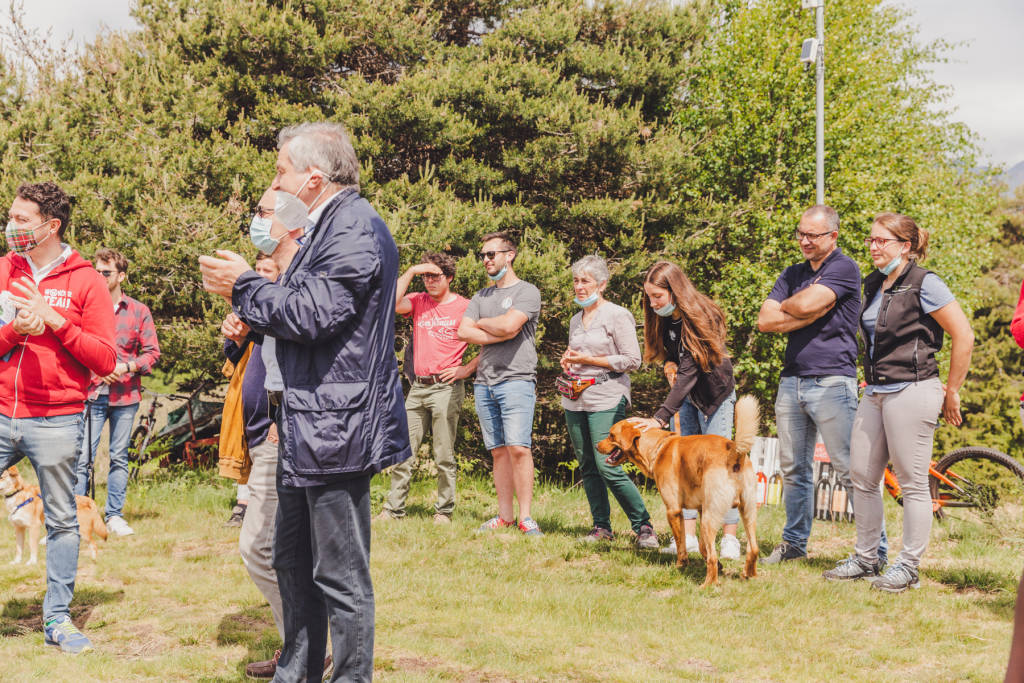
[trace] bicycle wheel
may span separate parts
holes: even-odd
[[[148,444],[150,431],[146,425],[140,423],[133,431],[130,438],[128,449],[129,470],[131,479],[136,479],[139,470],[144,463],[147,456],[146,451]]]
[[[935,467],[936,474],[930,476],[930,488],[933,501],[938,501],[937,518],[952,517],[968,521],[989,523],[1000,525],[1021,523],[1024,509],[1024,465],[1004,453],[992,449],[980,447],[966,447],[952,451],[939,460]]]

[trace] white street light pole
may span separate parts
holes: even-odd
[[[824,204],[824,76],[825,72],[824,55],[824,8],[825,0],[801,0],[802,9],[815,9],[816,19],[816,39],[805,40],[802,48],[801,61],[807,64],[815,63],[816,115],[816,204]]]
[[[824,56],[824,0],[819,0],[815,11],[816,15],[816,30],[818,42],[818,52],[816,62],[816,203],[820,205],[825,203],[824,184],[824,75],[825,71]]]

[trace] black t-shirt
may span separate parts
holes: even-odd
[[[831,289],[837,297],[835,306],[811,324],[788,333],[788,339],[782,376],[814,376],[835,375],[856,377],[856,363],[858,351],[856,338],[860,308],[860,272],[857,264],[837,247],[825,260],[817,271],[812,270],[808,261],[785,268],[767,298],[780,302],[813,284],[820,284]]]

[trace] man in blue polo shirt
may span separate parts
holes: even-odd
[[[860,307],[861,276],[857,264],[838,247],[839,216],[831,206],[817,205],[805,210],[794,236],[806,260],[784,269],[759,312],[758,325],[761,332],[788,333],[785,361],[775,405],[786,514],[782,541],[762,563],[774,564],[807,556],[806,548],[811,529],[814,504],[813,458],[817,436],[820,432],[832,464],[848,494],[853,493],[849,469],[850,438],[858,401],[856,362],[858,351],[856,337]],[[880,566],[885,564],[886,545],[884,539],[879,552]]]

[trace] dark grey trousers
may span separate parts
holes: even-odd
[[[285,641],[274,680],[282,683],[321,682],[329,626],[335,671],[330,681],[370,681],[373,673],[373,658],[375,606],[369,566],[370,546],[370,475],[321,486],[299,488],[281,485],[279,469],[277,488],[279,501],[273,551],[273,565],[277,573],[283,607]]]

